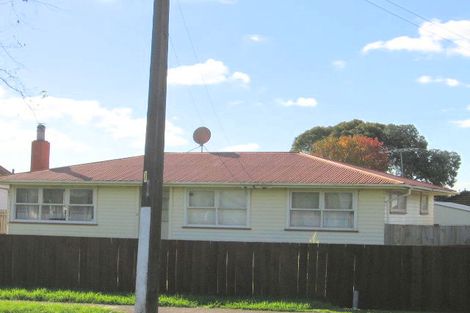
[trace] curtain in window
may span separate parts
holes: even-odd
[[[41,219],[44,220],[66,220],[66,212],[64,209],[63,205],[42,205],[41,212]]]
[[[338,212],[334,211],[330,212],[325,211],[323,214],[323,225],[324,227],[335,228],[353,228],[354,224],[354,213],[352,212]]]
[[[70,206],[69,209],[69,220],[72,221],[92,221],[93,219],[93,207],[91,206]]]
[[[320,227],[321,222],[320,211],[300,210],[292,210],[290,213],[290,222],[291,226],[296,227]]]
[[[215,225],[216,221],[215,216],[215,209],[208,209],[200,208],[202,209],[196,208],[192,208],[187,210],[188,218],[188,222],[189,224],[200,225]]]
[[[23,205],[17,204],[16,207],[16,219],[32,220],[36,220],[39,219],[39,205]]]
[[[20,188],[16,190],[16,203],[38,203],[39,199],[38,194],[39,194],[38,189],[30,189]]]
[[[325,207],[326,209],[347,210],[352,210],[352,194],[350,193],[325,193]]]
[[[307,208],[315,209],[319,208],[319,193],[305,192],[293,192],[292,195],[292,208],[304,208],[309,209]]]
[[[44,189],[43,192],[43,203],[62,204],[64,203],[64,194],[65,190],[63,189]]]
[[[71,189],[70,192],[70,204],[93,204],[93,190],[89,189]]]
[[[189,206],[192,207],[214,207],[215,205],[215,193],[212,191],[191,191],[189,194]]]

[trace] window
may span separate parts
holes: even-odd
[[[393,214],[406,214],[407,212],[407,197],[400,193],[391,192],[389,198],[389,205],[390,213]]]
[[[191,190],[188,192],[187,215],[187,224],[194,226],[207,226],[230,227],[247,227],[248,193],[246,190]]]
[[[353,193],[349,192],[291,192],[290,195],[289,222],[289,226],[295,228],[330,228],[335,229],[339,228],[350,229],[354,228],[355,213],[354,206]]]
[[[169,220],[169,205],[170,193],[168,188],[164,188],[163,190],[162,201],[162,222],[168,222]]]
[[[15,220],[42,221],[82,222],[90,222],[94,220],[94,193],[93,189],[76,189],[54,188],[16,188],[15,212],[14,216]]]
[[[429,207],[429,198],[428,196],[421,193],[420,198],[420,213],[421,215],[425,215],[429,214],[428,205]]]

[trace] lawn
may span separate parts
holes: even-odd
[[[0,301],[0,313],[26,313],[24,312],[32,313],[111,313],[116,312],[112,310],[104,308],[89,306],[80,305],[74,304],[42,303],[30,302],[8,301]]]
[[[339,313],[343,313],[354,312],[350,309],[343,309],[322,302],[302,299],[280,299],[260,298],[244,297],[246,298],[234,297],[200,296],[176,295],[161,295],[159,300],[162,307],[186,307],[193,308],[197,307],[241,309],[250,310],[259,310],[293,312]],[[69,303],[83,303],[102,304],[125,305],[133,305],[135,302],[134,294],[123,294],[62,290],[35,289],[33,290],[21,289],[5,288],[0,290],[0,300],[15,300],[38,301]],[[360,313],[388,313],[392,311],[361,310]],[[62,311],[65,312],[96,312],[94,311]],[[60,311],[45,311],[40,313],[58,312]],[[410,312],[402,312],[394,311],[394,313],[412,313]],[[108,311],[95,311],[98,312],[110,312]],[[0,313],[10,311],[0,311]]]

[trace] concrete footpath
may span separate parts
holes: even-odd
[[[161,313],[280,313],[282,312],[268,311],[260,311],[233,309],[208,308],[187,308],[165,307],[160,307],[158,311]],[[134,313],[134,306],[126,306],[100,305],[103,307],[109,308],[119,312],[128,313]]]

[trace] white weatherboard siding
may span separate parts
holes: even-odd
[[[398,214],[400,213],[391,214],[389,209],[388,200],[388,194],[386,194],[385,219],[385,224],[417,225],[434,225],[434,202],[432,194],[428,194],[428,215],[420,215],[420,192],[412,192],[407,198],[407,209],[406,214]]]
[[[4,186],[0,185],[0,211],[3,210],[7,210],[7,208],[8,190],[6,186]]]
[[[435,224],[446,226],[463,225],[470,225],[470,207],[463,205],[451,203],[440,202],[435,204],[434,208],[435,214]]]
[[[261,242],[338,243],[361,244],[384,244],[384,199],[385,195],[383,191],[365,190],[358,190],[357,231],[301,231],[285,230],[287,225],[288,195],[288,190],[280,188],[266,189],[254,189],[250,191],[251,197],[249,212],[249,229],[228,229],[190,228],[185,227],[186,188],[174,187],[171,192],[172,204],[170,211],[170,220],[169,239],[188,240],[238,241]]]
[[[9,227],[9,234],[40,235],[71,236],[96,237],[133,238],[137,238],[138,232],[139,187],[97,187],[96,220],[96,225],[78,225],[34,223],[10,222]]]

